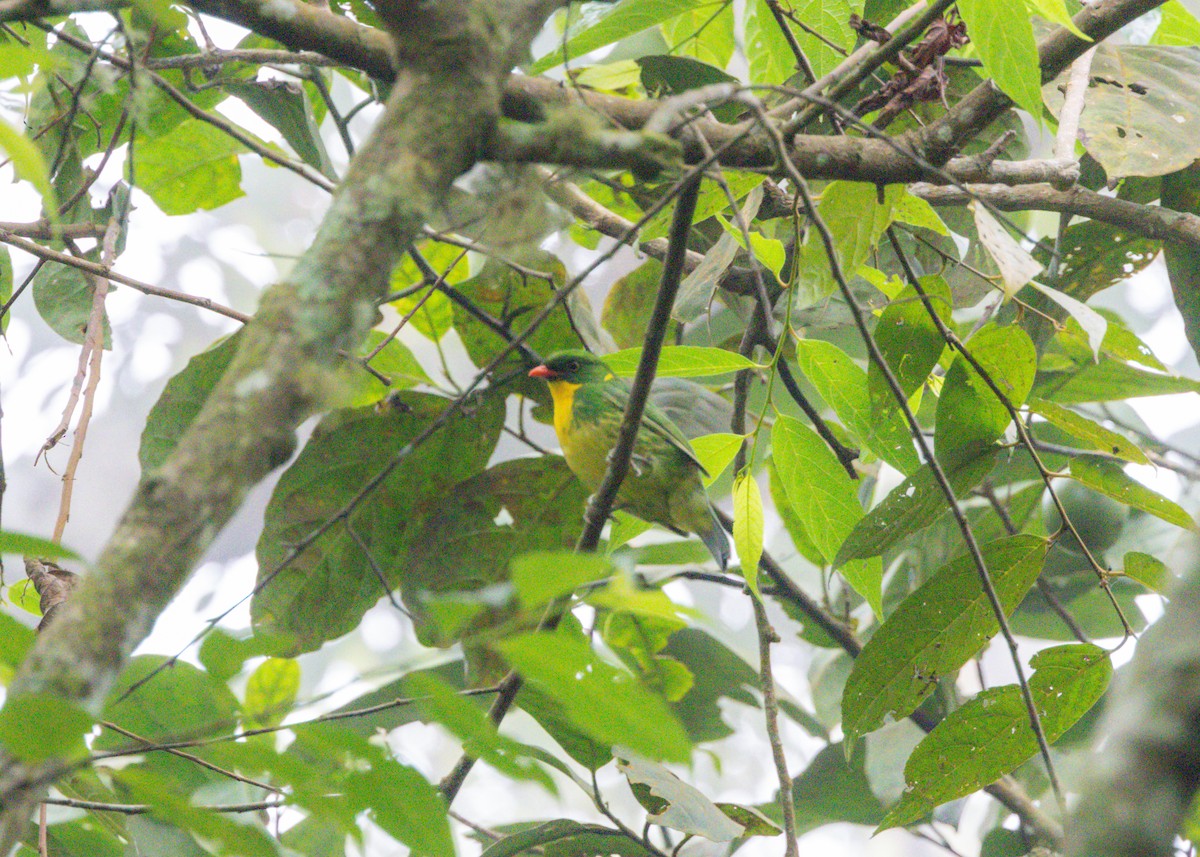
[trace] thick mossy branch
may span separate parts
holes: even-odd
[[[181,587],[199,558],[254,485],[288,458],[295,446],[295,427],[324,403],[339,349],[353,350],[373,324],[394,263],[447,195],[454,179],[471,167],[498,118],[504,78],[559,0],[515,0],[505,3],[450,4],[454,14],[415,14],[397,44],[401,70],[380,123],[354,160],[313,243],[286,280],[265,292],[259,311],[244,330],[238,354],[198,416],[162,467],[142,477],[133,501],[87,579],[40,638],[9,689],[9,697],[47,692],[95,713],[134,647],[145,637],[160,612]],[[30,809],[60,769],[54,760],[34,767],[0,756],[0,853],[6,853],[27,827]],[[238,5],[239,10],[278,16],[286,0]],[[297,3],[297,19],[305,19],[311,8]],[[329,24],[333,16],[321,14],[314,19]]]
[[[639,181],[651,181],[665,170],[682,167],[683,163],[683,147],[667,135],[646,131],[627,131],[607,129],[601,126],[595,113],[578,108],[551,111],[546,121],[535,123],[500,121],[488,144],[488,155],[493,160],[520,163],[542,163],[589,168],[601,164],[609,168],[627,167]]]

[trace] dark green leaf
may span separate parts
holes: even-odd
[[[34,278],[31,285],[35,307],[51,329],[70,342],[81,345],[85,340],[86,330],[92,307],[94,290],[90,277],[74,267],[52,263],[43,266]],[[111,348],[111,333],[107,312],[102,317],[104,344],[106,349]],[[90,261],[96,261],[96,253],[90,252],[84,255]]]
[[[650,257],[638,267],[615,282],[607,294],[602,309],[601,324],[612,336],[619,348],[632,348],[641,345],[644,340],[647,326],[656,297],[662,272],[662,263]],[[671,320],[666,336],[667,341],[672,341],[677,323]]]
[[[514,857],[527,853],[532,853],[532,849],[542,845],[545,854],[558,856],[559,852],[553,850],[553,846],[561,845],[567,855],[601,854],[625,857],[640,857],[651,854],[645,848],[622,833],[613,829],[566,819],[558,819],[528,828],[509,835],[487,847],[480,857]]]
[[[1194,248],[1171,241],[1164,241],[1163,250],[1176,307],[1183,318],[1185,334],[1195,354],[1200,355],[1200,260]],[[1161,204],[1166,208],[1194,215],[1200,215],[1200,168],[1193,164],[1181,170],[1163,176]]]
[[[449,645],[458,640],[469,629],[439,619],[435,608],[459,604],[473,607],[471,630],[476,631],[505,622],[513,611],[487,592],[488,587],[508,583],[511,558],[534,551],[572,550],[581,528],[586,491],[559,457],[508,460],[460,484],[447,493],[418,531],[398,572],[405,600],[416,616],[417,634],[426,645]]]
[[[888,714],[898,719],[912,713],[943,678],[951,678],[999,629],[999,622],[981,586],[974,560],[968,554],[939,569],[929,580],[901,603],[869,640],[855,661],[843,695],[843,727],[848,745],[883,724]],[[1019,535],[982,545],[983,557],[993,586],[1007,615],[1015,609],[1039,574],[1050,542],[1030,535]]]
[[[422,522],[455,484],[479,471],[492,453],[503,417],[503,402],[489,394],[475,401],[468,415],[458,414],[414,451],[362,501],[347,521],[370,554],[369,558],[343,521],[332,527],[286,566],[292,547],[329,523],[381,470],[450,405],[449,401],[433,395],[404,392],[395,395],[394,406],[381,411],[365,408],[334,412],[323,419],[300,455],[280,478],[268,506],[258,548],[260,589],[250,604],[256,630],[291,636],[296,647],[287,654],[310,650],[355,628],[364,612],[387,593],[376,568],[386,576],[388,588],[396,586],[410,567],[407,558],[420,533]]]
[[[1125,473],[1120,464],[1109,460],[1090,456],[1081,456],[1072,459],[1070,465],[1071,476],[1080,483],[1102,494],[1134,508],[1142,510],[1185,529],[1196,530],[1196,524],[1190,515],[1177,504],[1146,487]]]
[[[1009,409],[971,364],[961,354],[956,356],[947,373],[936,411],[936,450],[939,461],[945,465],[951,454],[963,448],[992,442],[1003,434],[1011,420]],[[1028,334],[1018,326],[1002,327],[990,324],[977,332],[964,346],[1003,395],[1008,405],[1020,408],[1033,384],[1037,363],[1036,349]]]
[[[236,333],[191,358],[186,367],[170,379],[148,417],[141,438],[139,458],[143,473],[147,473],[161,464],[193,421],[236,353],[240,337]]]
[[[948,511],[949,506],[929,464],[925,464],[891,492],[857,524],[841,546],[833,562],[835,568],[853,559],[877,556],[899,541],[931,524]],[[966,448],[955,453],[942,463],[943,470],[956,495],[960,496],[982,482],[994,467],[1000,450],[990,445]]]
[[[336,178],[304,90],[294,82],[276,79],[250,81],[231,81],[223,83],[223,88],[235,95],[260,117],[279,131],[292,149],[304,162],[332,180]]]
[[[833,235],[835,248],[843,270],[848,277],[866,261],[886,228],[892,222],[893,208],[904,193],[903,184],[886,185],[881,199],[876,186],[861,182],[834,181],[827,186],[821,195],[820,212]],[[816,230],[811,230],[807,242],[800,252],[799,269],[801,273],[796,286],[797,308],[803,308],[826,298],[836,287],[822,240]]]
[[[1014,684],[985,690],[946,717],[915,749],[904,769],[907,786],[899,803],[891,809],[879,828],[884,829],[918,821],[937,805],[970,794],[1014,769],[1037,753],[1037,744],[1020,688]],[[1112,677],[1112,666],[1104,650],[1089,644],[1072,644],[1042,650],[1030,661],[1035,671],[1028,681],[1046,739],[1053,743],[1100,699]]]
[[[849,759],[841,742],[823,747],[811,761],[805,771],[793,780],[793,790],[797,835],[828,823],[839,822],[872,825],[879,824],[885,812],[879,800],[872,791],[862,766],[862,752],[857,753]]]
[[[683,762],[689,758],[691,745],[686,733],[665,702],[638,685],[632,676],[599,659],[584,639],[561,632],[532,632],[494,643],[495,647],[530,684],[560,704],[564,713],[577,728],[599,741],[626,746],[649,757]]]
[[[694,675],[694,683],[685,695],[671,705],[694,743],[717,740],[734,733],[722,718],[719,700],[728,699],[752,706],[759,705],[752,690],[758,687],[758,675],[752,667],[713,637],[698,629],[685,628],[672,634],[663,652],[685,665]]]
[[[714,84],[736,82],[736,78],[719,68],[689,57],[666,55],[653,55],[638,58],[637,62],[641,68],[641,81],[644,88],[651,97],[676,94]],[[712,113],[720,122],[735,122],[742,108],[737,102],[713,107]]]

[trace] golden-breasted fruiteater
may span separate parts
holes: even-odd
[[[728,540],[711,506],[700,477],[706,472],[683,434],[659,408],[647,402],[640,426],[629,470],[619,490],[615,506],[680,534],[695,533],[700,537],[723,570],[728,564],[730,553]],[[530,371],[529,376],[547,380],[553,401],[555,429],[568,466],[589,490],[596,491],[604,477],[630,395],[629,387],[598,357],[584,351],[564,351],[551,355],[543,364]]]

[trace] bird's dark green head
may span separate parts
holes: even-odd
[[[614,375],[601,358],[584,351],[572,350],[557,352],[546,359],[545,363],[530,371],[529,376],[545,379],[549,382],[560,381],[575,385],[608,380]]]

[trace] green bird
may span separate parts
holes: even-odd
[[[629,470],[618,492],[616,506],[650,522],[659,524],[679,534],[695,533],[700,537],[722,569],[726,569],[730,555],[728,539],[713,511],[700,477],[707,474],[684,435],[666,415],[652,403],[646,403]],[[604,477],[630,395],[628,384],[616,377],[602,359],[584,351],[565,351],[554,354],[528,374],[547,381],[553,400],[555,429],[568,466],[589,490],[596,491]]]

